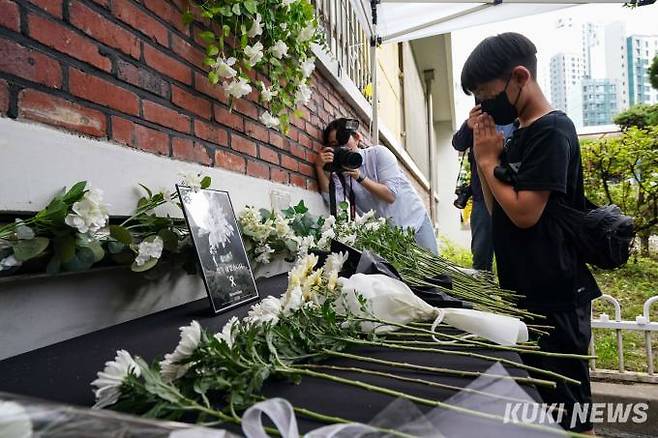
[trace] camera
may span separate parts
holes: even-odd
[[[472,189],[470,184],[462,184],[456,188],[455,193],[457,195],[457,199],[453,203],[456,208],[461,209],[465,209],[468,202],[472,195]]]
[[[363,160],[361,154],[350,150],[346,145],[353,134],[356,133],[359,127],[359,121],[354,119],[343,119],[345,120],[336,127],[336,139],[338,146],[334,148],[334,159],[332,163],[325,164],[324,169],[329,172],[334,172],[339,173],[345,170],[352,170],[357,169],[362,166]]]

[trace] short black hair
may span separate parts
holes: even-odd
[[[345,128],[347,121],[352,119],[344,118],[339,118],[330,122],[325,128],[322,135],[323,145],[327,145],[329,141],[329,136],[331,131],[340,129]]]
[[[526,37],[518,33],[508,32],[484,39],[471,53],[465,63],[461,75],[461,84],[464,92],[469,95],[481,84],[497,79],[506,79],[515,67],[521,65],[529,70],[533,79],[537,77],[537,69],[536,46]]]

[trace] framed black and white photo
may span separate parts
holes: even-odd
[[[185,217],[199,260],[205,285],[213,311],[219,313],[250,301],[258,299],[259,295],[228,192],[208,189],[194,189],[183,186],[177,186]]]

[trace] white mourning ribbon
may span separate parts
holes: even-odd
[[[269,438],[262,423],[262,415],[265,414],[274,424],[282,438],[298,438],[299,434],[297,422],[292,405],[287,400],[280,398],[272,398],[256,404],[247,409],[242,418],[242,428],[243,432],[247,438]],[[367,425],[356,423],[346,423],[327,426],[312,431],[305,435],[306,438],[332,438],[340,434],[340,436],[357,436],[364,433],[377,430]]]
[[[431,327],[434,332],[441,322],[476,336],[484,338],[502,345],[515,345],[519,342],[526,342],[528,338],[527,326],[518,318],[470,309],[444,308],[435,308],[416,296],[402,281],[380,274],[355,274],[348,279],[342,278],[343,294],[337,303],[338,310],[347,310],[356,315],[363,317],[373,317],[380,320],[400,324],[406,324],[413,322],[435,320]],[[398,329],[394,326],[383,326],[379,323],[362,323],[362,330],[383,333]],[[360,296],[366,300],[367,314],[361,307]]]

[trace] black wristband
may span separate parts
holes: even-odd
[[[359,175],[359,177],[355,180],[359,183],[362,183],[366,178],[367,177],[363,175]]]

